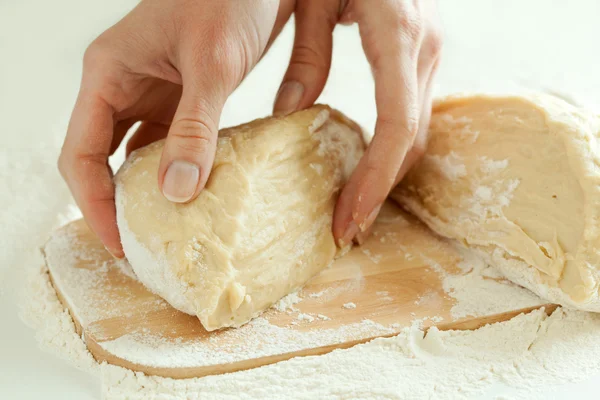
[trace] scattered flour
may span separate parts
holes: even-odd
[[[303,321],[312,322],[316,319],[314,317],[309,314],[304,313],[300,313],[297,318],[298,320]]]
[[[484,393],[494,385],[505,384],[517,389],[523,398],[530,398],[545,385],[578,380],[600,372],[600,332],[600,316],[560,309],[548,317],[541,311],[519,316],[508,322],[491,325],[472,332],[428,330],[425,335],[423,327],[444,321],[440,316],[418,318],[414,312],[411,327],[404,328],[398,323],[386,327],[367,319],[351,327],[353,333],[369,333],[368,337],[400,333],[393,338],[377,340],[345,350],[337,350],[324,356],[299,358],[252,370],[218,376],[179,380],[148,376],[115,366],[96,363],[77,333],[70,317],[58,300],[44,268],[38,268],[32,275],[23,317],[37,332],[37,338],[44,348],[72,361],[77,367],[100,375],[105,399],[233,399],[245,392],[245,398],[380,398],[403,399],[437,398],[442,399],[467,398]],[[291,351],[321,343],[324,339],[346,340],[350,338],[349,330],[338,329],[301,332],[272,325],[260,316],[249,324],[264,339],[259,347],[239,336],[242,330],[230,330],[227,336],[233,344],[216,352],[212,348],[165,341],[158,337],[147,337],[143,331],[102,343],[106,350],[119,353],[130,361],[156,360],[155,366],[169,367],[198,365],[200,359],[207,363],[232,362],[252,356],[267,355],[274,352]],[[457,274],[451,274],[422,254],[417,254],[441,275],[444,289],[456,302],[450,313],[454,319],[474,315],[489,314],[541,304],[541,300],[526,290],[509,282],[469,250],[457,247],[462,258]],[[291,325],[330,320],[326,315],[301,313],[294,305],[303,300],[297,293],[291,293],[273,306],[279,311],[299,313]],[[418,299],[418,305],[433,304],[441,299],[439,294],[432,292]],[[127,277],[136,278],[126,262],[117,266]],[[379,291],[374,293],[380,299],[389,297],[390,291]],[[85,276],[86,285],[98,284],[93,276]],[[320,298],[329,292],[324,290],[307,297]],[[343,309],[355,309],[357,304],[350,302],[343,305]]]
[[[460,255],[462,259],[457,265],[459,272],[455,274],[451,274],[434,260],[423,254],[418,254],[433,269],[441,276],[444,291],[456,301],[450,312],[453,319],[459,319],[470,316],[477,316],[498,314],[511,310],[517,310],[542,305],[548,303],[529,291],[507,280],[494,268],[485,262],[477,253],[454,242],[448,241]],[[436,295],[432,293],[416,300],[415,305],[421,305],[435,300]]]
[[[379,264],[382,258],[382,255],[380,254],[374,254],[373,252],[366,248],[361,248],[362,253],[366,255],[369,260],[376,264]]]
[[[37,341],[42,349],[70,362],[79,369],[97,374],[99,370],[98,366],[81,338],[76,332],[75,326],[69,313],[58,299],[56,293],[49,280],[46,268],[30,268],[28,279],[27,296],[22,305],[20,314],[21,318],[26,324],[35,329]]]
[[[122,358],[135,363],[149,365],[153,367],[172,368],[218,365],[302,350],[308,348],[313,348],[396,333],[397,329],[367,320],[329,329],[299,330],[276,326],[263,317],[257,317],[241,328],[221,331],[212,335],[208,342],[204,340],[172,340],[151,332],[140,331],[126,334],[112,340],[102,342],[102,348],[111,353],[117,354]],[[325,320],[313,314],[299,313],[290,324],[294,326],[314,322],[318,319]]]
[[[298,311],[294,305],[302,301],[302,299],[297,292],[293,292],[284,297],[272,306],[272,307],[281,312],[292,311]]]
[[[455,275],[445,273],[440,267],[436,268],[440,273],[444,274],[443,285],[444,290],[456,300],[456,304],[452,307],[451,312],[453,318],[457,319],[469,316],[500,314],[506,310],[514,310],[541,305],[547,303],[531,292],[515,284],[504,279],[493,267],[488,265],[475,253],[468,249],[456,244],[455,248],[462,255],[462,261],[457,265],[462,272]]]
[[[462,157],[451,151],[447,155],[443,156],[435,155],[426,155],[424,158],[429,162],[437,166],[439,171],[448,179],[453,181],[465,176],[466,174],[466,168],[463,162]]]
[[[308,296],[311,298],[319,298],[323,296],[328,290],[329,289],[326,289],[316,293],[312,293]]]
[[[388,291],[377,291],[376,294],[378,296],[378,300],[383,301],[392,301],[395,299],[391,296],[390,296]]]
[[[349,349],[337,350],[322,356],[296,358],[256,369],[221,375],[179,380],[149,376],[107,364],[97,365],[76,332],[72,320],[57,298],[43,266],[31,273],[28,300],[22,311],[23,318],[37,330],[37,337],[43,347],[73,362],[77,367],[101,375],[103,397],[108,400],[117,399],[238,399],[241,393],[247,399],[283,398],[302,399],[421,399],[425,398],[448,399],[465,399],[484,395],[498,385],[508,385],[511,389],[510,398],[535,399],[536,394],[550,386],[583,380],[600,373],[600,315],[560,309],[548,317],[541,309],[516,317],[509,321],[486,326],[474,331],[441,331],[432,327],[425,333],[415,325],[404,329],[395,337],[375,340]],[[364,320],[364,326],[378,325],[372,321]]]

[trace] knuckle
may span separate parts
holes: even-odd
[[[396,29],[409,38],[415,40],[422,36],[423,30],[423,22],[418,14],[406,12],[398,15]]]
[[[198,154],[207,152],[210,148],[214,146],[214,141],[211,127],[207,124],[199,120],[187,119],[181,119],[174,124],[172,133],[170,135],[174,140],[178,150]]]
[[[106,59],[107,53],[105,47],[100,40],[97,39],[89,45],[85,51],[83,57],[83,63],[84,69],[88,69],[98,65],[102,63]]]
[[[430,53],[434,55],[439,55],[442,50],[444,42],[443,35],[440,28],[433,28],[429,33],[426,39],[426,45],[428,48]]]
[[[67,177],[67,160],[64,151],[62,151],[57,161],[57,165],[59,172],[63,178],[64,179],[68,178]]]
[[[108,168],[108,154],[104,153],[78,153],[74,157],[67,167],[68,167],[72,174],[77,179],[86,179],[91,172],[98,171],[98,165],[102,168]]]
[[[378,124],[381,130],[388,130],[391,132],[396,132],[396,136],[404,138],[412,144],[414,140],[417,135],[419,119],[410,115],[416,114],[410,111],[407,117],[403,120],[396,118],[390,118],[380,117],[378,120]]]
[[[325,57],[311,46],[301,44],[297,44],[294,48],[292,53],[291,64],[301,66],[305,66],[312,67],[318,69],[327,69],[328,66],[328,62]]]
[[[206,41],[199,41],[192,46],[191,51],[189,55],[194,74],[206,74],[208,71],[214,79],[222,82],[228,92],[232,91],[242,79],[249,70],[249,63],[246,62],[248,58],[244,46],[236,43],[229,39],[219,37],[215,37],[210,40],[210,45],[207,45]]]
[[[68,154],[63,150],[60,155],[57,163],[59,171],[64,178],[70,177],[76,179],[80,177],[86,176],[89,170],[97,167],[95,166],[108,167],[108,154],[104,152],[96,153],[82,153]]]

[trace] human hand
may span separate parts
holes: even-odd
[[[58,164],[59,168],[88,224],[115,257],[124,257],[116,222],[112,173],[107,160],[117,148],[130,127],[138,121],[143,121],[127,145],[127,152],[166,136],[166,141],[159,168],[158,183],[165,197],[175,202],[186,202],[196,197],[205,184],[213,164],[220,114],[226,99],[258,61],[267,47],[280,31],[292,12],[293,0],[259,0],[217,1],[203,0],[144,0],[124,18],[97,38],[88,48],[84,57],[82,82]]]
[[[296,25],[296,37],[289,67],[284,77],[274,108],[275,113],[287,113],[310,106],[320,94],[328,77],[332,50],[332,31],[337,23],[358,23],[362,44],[374,76],[377,117],[374,138],[340,195],[335,211],[333,230],[341,248],[354,240],[360,243],[365,240],[373,223],[390,191],[422,155],[426,144],[432,101],[431,95],[433,79],[438,65],[441,46],[441,36],[434,0],[297,0],[295,13]]]

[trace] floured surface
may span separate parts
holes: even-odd
[[[146,290],[133,276],[126,263],[114,261],[80,221],[73,223],[55,234],[45,248],[46,258],[54,284],[85,333],[85,340],[96,358],[153,374],[181,378],[249,368],[282,360],[297,355],[321,354],[337,347],[345,347],[375,337],[393,335],[414,324],[423,327],[437,325],[448,327],[456,323],[478,321],[485,323],[487,318],[499,314],[542,305],[542,301],[528,291],[501,279],[479,260],[431,234],[426,228],[392,204],[388,204],[378,222],[372,238],[364,245],[351,251],[314,279],[301,291],[285,297],[270,310],[242,328],[207,333],[195,317],[176,311],[159,298]]]
[[[547,399],[547,394],[560,390],[559,385],[583,381],[600,372],[600,320],[597,314],[558,309],[549,318],[540,310],[500,323],[492,324],[474,331],[440,331],[432,327],[426,336],[416,323],[403,329],[394,338],[380,339],[348,349],[340,350],[318,357],[303,357],[247,371],[201,378],[173,379],[149,376],[105,363],[97,364],[76,331],[73,321],[56,296],[45,267],[31,269],[27,291],[28,301],[21,312],[25,321],[37,330],[36,336],[42,348],[101,378],[103,399],[235,399],[243,392],[248,399],[278,398],[301,399],[324,398],[452,399],[463,398],[488,398],[508,391],[510,399]]]

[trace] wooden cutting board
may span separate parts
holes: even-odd
[[[469,273],[456,267],[462,259],[456,248],[448,242],[434,235],[424,226],[393,204],[386,204],[370,239],[362,247],[356,247],[308,283],[302,291],[285,298],[273,308],[243,327],[207,333],[195,317],[177,311],[160,298],[150,292],[138,281],[127,263],[113,259],[82,220],[74,221],[55,232],[43,249],[50,277],[60,299],[69,310],[78,331],[96,360],[159,376],[178,378],[198,377],[252,368],[300,356],[324,354],[337,348],[346,348],[375,338],[395,335],[408,326],[418,324],[425,329],[434,325],[441,329],[474,329],[485,324],[508,319],[520,313],[545,305],[548,312],[556,307],[535,299],[518,307],[499,304],[490,315],[453,316],[453,308],[460,293],[445,293],[443,282],[444,277]],[[505,285],[508,290],[526,290],[500,280],[497,285]]]

